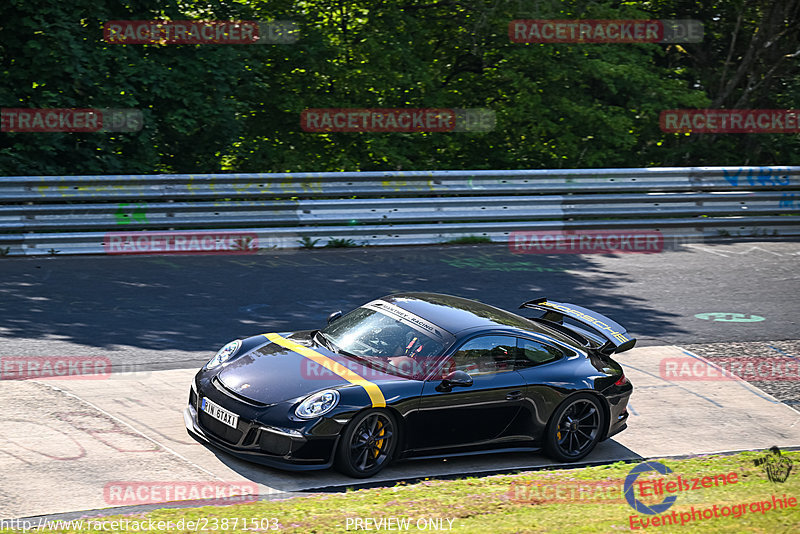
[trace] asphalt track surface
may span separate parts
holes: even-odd
[[[265,332],[319,327],[331,311],[350,309],[379,296],[398,291],[434,291],[473,298],[508,309],[538,295],[582,305],[612,316],[640,340],[639,347],[619,358],[636,387],[631,403],[631,428],[600,446],[588,459],[597,462],[728,450],[800,446],[798,415],[782,397],[797,398],[797,383],[782,383],[773,396],[745,382],[668,382],[657,376],[661,358],[696,358],[681,348],[691,344],[693,354],[712,358],[729,350],[746,351],[753,341],[766,356],[773,347],[796,354],[797,344],[775,342],[800,339],[798,293],[800,242],[697,243],[653,255],[515,255],[500,246],[332,249],[239,256],[0,258],[0,357],[100,356],[112,360],[115,374],[110,380],[0,380],[4,431],[0,436],[0,468],[7,474],[0,486],[0,517],[24,517],[107,507],[101,488],[108,480],[248,480],[258,483],[262,497],[354,483],[332,472],[293,475],[240,462],[194,443],[186,435],[180,417],[191,376],[221,345],[232,339]],[[378,481],[543,467],[550,463],[538,455],[507,454],[469,459],[405,462],[389,468]],[[701,313],[732,314],[726,318],[763,319],[753,323],[698,319]],[[681,410],[665,410],[663,406],[681,406]]]
[[[102,356],[110,358],[118,371],[198,367],[220,347],[232,339],[268,332],[322,327],[329,312],[341,309],[345,312],[375,298],[398,291],[430,291],[472,298],[506,309],[515,309],[521,302],[540,296],[581,305],[608,315],[628,328],[640,345],[800,339],[800,304],[798,300],[800,241],[693,244],[657,254],[579,255],[511,254],[506,247],[495,245],[304,250],[263,255],[0,258],[0,356]],[[725,322],[696,319],[695,314],[716,312],[750,314],[766,318],[759,322]]]

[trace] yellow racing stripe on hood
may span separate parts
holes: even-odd
[[[270,341],[283,347],[291,350],[313,361],[353,384],[363,387],[369,396],[373,407],[386,407],[386,402],[382,392],[376,384],[365,379],[353,371],[332,359],[316,351],[287,339],[275,333],[262,334]]]

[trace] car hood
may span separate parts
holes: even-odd
[[[240,356],[228,363],[217,373],[217,377],[224,387],[236,394],[259,403],[268,405],[305,396],[324,389],[347,386],[351,383],[310,358],[292,350],[268,341],[263,345]],[[372,382],[404,380],[401,377],[385,373],[351,358],[333,352],[313,342],[313,332],[300,332],[282,337],[313,350],[321,356],[320,360],[333,360],[359,376]]]

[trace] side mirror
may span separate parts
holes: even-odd
[[[329,315],[327,319],[327,323],[329,324],[340,318],[343,314],[341,310],[340,310],[333,312]]]
[[[456,370],[446,376],[437,387],[437,391],[444,392],[449,392],[454,387],[469,387],[473,385],[473,379],[466,371]]]

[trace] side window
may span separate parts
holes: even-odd
[[[520,356],[519,367],[528,367],[554,361],[561,358],[564,354],[562,351],[555,347],[534,341],[519,338],[518,341]]]
[[[474,338],[466,342],[452,357],[452,361],[449,366],[449,371],[462,370],[473,376],[514,370],[516,350],[516,339],[510,336],[493,335]]]

